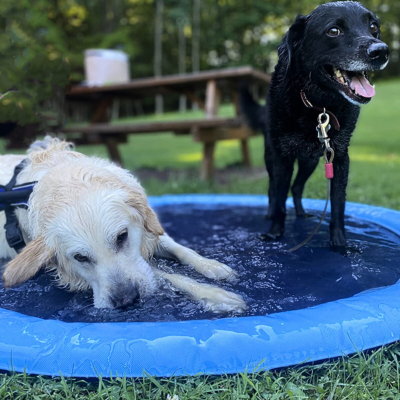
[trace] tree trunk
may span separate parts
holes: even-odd
[[[162,74],[162,42],[163,22],[164,0],[156,0],[155,30],[154,43],[154,73],[155,77],[160,77]],[[156,114],[160,114],[163,113],[163,99],[161,94],[157,94],[155,101],[156,101],[155,110]]]
[[[192,33],[192,72],[194,73],[199,72],[200,68],[200,12],[201,0],[193,0],[193,10]],[[197,103],[192,103],[192,109],[195,110],[199,109]]]
[[[185,20],[181,17],[179,20],[178,18],[179,38],[179,74],[183,74],[186,73],[186,46],[184,29],[185,25]],[[186,97],[185,95],[181,95],[179,101],[179,111],[182,112],[186,112]]]

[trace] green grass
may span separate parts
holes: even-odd
[[[349,149],[351,162],[347,200],[357,202],[383,206],[400,210],[400,185],[397,184],[400,165],[400,131],[399,126],[400,94],[400,80],[377,83],[377,95],[370,103],[362,108],[361,115]],[[171,169],[178,171],[174,177],[165,181],[150,179],[142,182],[149,194],[158,195],[165,193],[209,192],[228,193],[266,193],[267,181],[265,177],[244,177],[236,176],[223,184],[210,185],[193,178],[193,172],[188,176],[186,169],[198,170],[202,157],[202,144],[192,142],[191,136],[178,136],[165,134],[131,135],[127,144],[121,146],[121,152],[126,167],[133,171],[142,168],[150,168],[158,170]],[[215,156],[217,169],[240,162],[240,148],[237,140],[218,142]],[[304,195],[311,198],[324,198],[326,185],[322,162],[307,184]],[[263,167],[263,138],[259,136],[250,140],[251,156],[254,166]],[[183,114],[175,113],[131,119],[135,121],[191,118],[202,117],[202,111]],[[102,146],[79,147],[80,152],[107,157],[106,149]],[[221,109],[220,116],[233,116],[233,106],[223,105]],[[118,122],[126,122],[126,119]]]
[[[189,135],[183,135],[177,136],[171,133],[155,133],[153,134],[133,135],[129,136],[129,142],[120,146],[120,148],[126,169],[134,170],[140,168],[153,168],[158,170],[171,169],[175,169],[180,170],[188,168],[198,168],[202,157],[202,144],[194,142]],[[183,114],[177,113],[166,113],[162,115],[154,115],[132,118],[126,118],[112,122],[116,124],[130,122],[140,122],[200,118],[204,117],[203,111],[189,111]],[[224,141],[219,143],[216,155],[217,167],[222,167],[235,162],[239,159],[239,148],[236,141]],[[99,145],[97,146],[80,146],[78,150],[91,155],[97,155],[103,157],[107,157],[107,152],[104,146]],[[220,116],[233,116],[234,113],[232,105],[223,105],[220,110]],[[257,161],[261,163],[261,159]]]
[[[377,94],[370,104],[362,107],[361,115],[349,149],[351,161],[347,200],[357,202],[383,206],[400,210],[400,185],[397,185],[398,176],[397,172],[400,166],[400,141],[398,116],[400,108],[400,80],[377,83]],[[190,136],[176,136],[171,133],[131,135],[127,144],[120,146],[125,167],[133,171],[143,168],[149,168],[157,170],[175,170],[176,174],[172,178],[165,180],[151,179],[141,181],[149,194],[156,195],[167,193],[197,193],[206,192],[229,193],[252,193],[261,194],[266,193],[267,177],[248,176],[242,177],[238,174],[223,184],[212,185],[200,181],[193,172],[199,170],[202,154],[202,144],[193,142]],[[237,140],[218,142],[215,157],[217,170],[240,162],[240,148]],[[311,198],[324,198],[326,184],[321,160],[320,166],[307,183],[304,196]],[[122,123],[129,120],[139,122],[151,120],[198,118],[204,116],[201,111],[191,111],[184,114],[168,113],[158,116],[149,116],[120,120],[113,123]],[[254,166],[263,167],[263,138],[259,136],[250,140],[251,157]],[[105,146],[79,146],[78,150],[90,155],[107,157]],[[234,112],[232,105],[222,105],[220,112],[220,116],[232,116]],[[0,152],[4,146],[0,141]],[[187,173],[188,168],[191,172]]]
[[[146,375],[141,379],[113,378],[88,381],[74,379],[35,377],[24,374],[8,374],[0,375],[0,400],[29,399],[90,399],[107,400],[130,399],[134,400],[155,399],[166,400],[169,394],[171,398],[176,394],[180,400],[220,400],[305,399],[342,399],[361,400],[382,399],[387,400],[400,398],[400,373],[399,368],[400,346],[392,345],[382,349],[315,365],[302,366],[270,372],[241,373],[228,376],[200,376],[177,378],[156,378]]]
[[[25,374],[0,374],[0,399],[166,399],[168,394],[177,394],[180,400],[189,399],[360,399],[400,399],[400,373],[399,368],[400,344],[394,344],[377,350],[318,364],[284,369],[273,372],[246,373],[219,377],[214,376],[161,379],[147,376],[142,379],[133,380],[123,378],[93,381],[56,379],[29,376]],[[400,163],[400,132],[398,118],[400,114],[400,80],[377,83],[377,96],[369,105],[364,106],[350,148],[351,166],[347,200],[400,209],[400,186],[398,182]],[[192,142],[191,137],[177,137],[171,134],[130,136],[128,145],[121,146],[122,154],[127,168],[133,170],[146,167],[159,170],[172,169],[177,171],[175,176],[165,181],[152,179],[142,182],[149,194],[211,192],[242,193],[266,193],[267,177],[237,176],[223,184],[210,185],[193,178],[193,173],[187,174],[186,169],[198,170],[202,151],[201,145]],[[218,142],[216,157],[217,168],[222,168],[238,162],[240,158],[239,145],[234,141]],[[322,163],[308,182],[305,193],[305,197],[324,198],[326,185]],[[262,167],[262,137],[251,139],[251,154],[254,166]],[[201,112],[183,114],[173,113],[158,117],[152,116],[140,119],[167,119],[201,117]],[[107,156],[103,146],[78,147],[79,150],[92,155]],[[232,106],[222,106],[221,115],[233,115]],[[4,143],[0,141],[0,153]]]

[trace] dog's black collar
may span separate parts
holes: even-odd
[[[318,106],[313,105],[309,100],[306,95],[303,89],[300,93],[301,99],[304,105],[308,108],[312,108],[319,112],[325,112],[331,116],[332,120],[332,124],[334,128],[338,131],[340,130],[340,125],[338,120],[336,116],[330,111]]]
[[[4,186],[0,184],[0,211],[5,211],[6,221],[4,228],[6,232],[6,239],[9,246],[18,252],[26,245],[15,214],[15,208],[28,208],[28,201],[34,187],[37,182],[31,182],[20,185],[15,185],[16,181],[18,175],[25,166],[27,160],[24,160],[15,167],[13,176],[8,184]]]

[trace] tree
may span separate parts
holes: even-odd
[[[153,63],[154,67],[154,73],[155,77],[160,77],[162,74],[162,46],[163,40],[162,35],[163,31],[164,7],[164,0],[156,0],[155,22],[154,45],[154,59]],[[156,94],[156,106],[155,111],[157,115],[163,112],[163,99],[161,94]]]
[[[64,88],[67,82],[76,83],[84,81],[84,50],[92,48],[118,49],[127,53],[130,59],[132,78],[172,74],[183,72],[244,65],[251,65],[270,72],[276,61],[278,44],[298,13],[307,14],[321,3],[315,0],[140,0],[0,0],[0,94],[10,89],[18,90],[9,94],[0,101],[0,121],[17,120],[23,123],[36,121],[43,101],[54,93],[56,87]],[[382,22],[382,37],[391,49],[390,64],[379,76],[394,76],[400,73],[400,2],[396,0],[363,0],[363,4],[377,13]],[[156,26],[162,63],[161,71],[154,51]],[[155,5],[164,2],[162,14],[162,27],[155,19]],[[149,104],[148,109],[155,105]]]
[[[57,89],[65,87],[69,77],[69,68],[66,44],[63,31],[55,22],[58,12],[54,2],[49,2],[45,0],[35,0],[34,8],[29,0],[3,0],[0,4],[0,23],[1,36],[0,41],[0,94],[12,90],[0,103],[0,121],[17,121],[23,124],[40,121],[40,107],[46,99],[51,98]]]

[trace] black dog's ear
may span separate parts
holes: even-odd
[[[289,68],[293,55],[295,51],[299,46],[304,36],[304,33],[309,16],[304,16],[299,14],[296,18],[294,22],[289,29],[284,38],[282,43],[278,49],[278,53],[279,59],[287,64],[287,69]]]

